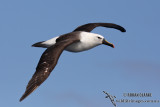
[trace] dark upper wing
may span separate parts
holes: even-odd
[[[34,91],[39,86],[47,79],[51,72],[54,68],[56,65],[59,58],[65,47],[66,47],[71,44],[76,42],[79,41],[78,38],[71,38],[69,39],[68,39],[58,42],[54,45],[46,49],[44,53],[43,53],[37,66],[36,71],[29,82],[26,88],[26,90],[22,97],[20,98],[20,102],[21,101]]]
[[[74,39],[73,38],[77,39],[75,38],[79,39],[79,34],[82,32],[73,32],[66,34],[62,35],[56,39],[56,42],[58,42],[66,40],[70,38]]]
[[[84,31],[89,32],[93,30],[94,28],[98,27],[102,27],[113,28],[121,31],[122,32],[126,32],[126,31],[122,26],[111,23],[89,23],[84,25],[83,25],[76,28],[74,31]]]

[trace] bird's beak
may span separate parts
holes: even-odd
[[[112,47],[113,49],[114,47],[114,45],[113,44],[108,42],[107,40],[103,39],[102,44],[104,44]]]

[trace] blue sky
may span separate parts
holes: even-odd
[[[36,107],[34,106],[43,107],[102,107],[113,106],[109,99],[105,99],[105,94],[101,91],[106,91],[112,95],[115,95],[119,99],[123,99],[123,93],[152,93],[152,98],[131,98],[134,99],[139,99],[143,100],[147,99],[160,100],[160,87],[159,83],[160,79],[160,53],[159,44],[160,36],[159,30],[160,20],[159,8],[160,0],[121,0],[117,1],[105,0],[78,0],[24,0],[0,0],[0,34],[1,40],[0,45],[1,51],[0,60],[1,69],[0,82],[1,86],[0,99],[0,106],[7,107]],[[102,34],[107,40],[115,45],[115,49],[102,45],[88,51],[77,53],[63,52],[56,67],[47,80],[34,92],[23,101],[19,103],[19,99],[25,90],[25,87],[35,71],[37,64],[41,55],[45,49],[30,47],[33,43],[49,39],[56,36],[70,32],[80,25],[92,22],[105,22],[118,24],[126,28],[127,32],[123,33],[114,29],[97,28],[92,32]],[[143,107],[141,106],[150,107],[159,107],[160,103],[117,103],[117,107]]]

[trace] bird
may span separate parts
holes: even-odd
[[[113,96],[108,93],[104,91],[103,91],[107,96],[104,98],[109,98],[113,105],[116,107],[116,104],[114,98],[116,98],[116,96]]]
[[[52,71],[55,67],[57,63],[60,56],[64,50],[75,53],[75,52],[79,52],[83,51],[88,50],[102,44],[107,45],[113,48],[114,48],[114,45],[106,40],[102,35],[94,33],[91,33],[91,32],[94,28],[99,27],[113,28],[118,30],[122,32],[126,32],[126,31],[122,26],[112,23],[87,23],[89,24],[85,24],[78,27],[74,30],[72,32],[55,37],[46,41],[44,41],[38,42],[32,45],[32,47],[38,47],[47,48],[43,53],[41,56],[36,68],[36,70],[29,82],[23,95],[22,96],[19,101],[21,102],[23,100],[41,85],[49,76]]]

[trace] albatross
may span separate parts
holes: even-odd
[[[53,38],[46,41],[38,42],[32,45],[34,47],[40,47],[47,48],[42,55],[36,68],[36,72],[33,75],[28,84],[24,93],[20,99],[20,101],[21,101],[27,97],[29,95],[43,83],[49,76],[52,71],[55,67],[57,63],[60,56],[64,50],[71,52],[79,52],[83,51],[88,50],[102,44],[109,46],[113,48],[114,48],[114,45],[106,40],[103,36],[98,34],[92,33],[91,32],[94,28],[98,27],[102,27],[113,28],[121,31],[122,32],[126,32],[126,30],[121,26],[116,24],[110,23],[87,23],[89,24],[82,25],[78,27],[73,31],[69,33],[59,36]]]

